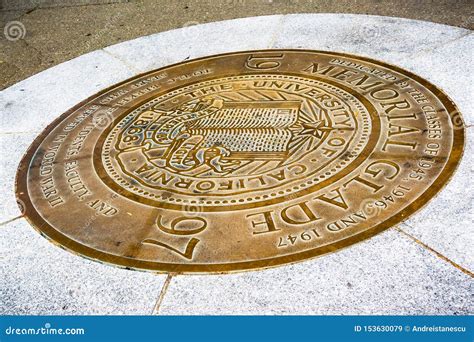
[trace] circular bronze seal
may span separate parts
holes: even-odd
[[[170,272],[225,272],[268,267],[298,261],[336,250],[367,238],[401,221],[421,207],[440,190],[452,174],[461,156],[464,142],[464,125],[456,108],[443,92],[423,79],[397,67],[369,59],[340,53],[299,50],[261,50],[217,55],[185,62],[142,74],[107,89],[74,107],[55,121],[35,140],[20,164],[17,179],[17,195],[27,218],[42,234],[67,249],[93,259],[130,268]]]

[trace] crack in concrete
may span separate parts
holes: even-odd
[[[169,273],[164,283],[160,293],[154,306],[152,310],[151,315],[158,315],[160,307],[167,292],[169,286],[172,279],[175,274]]]
[[[43,131],[16,131],[18,132],[12,131],[14,132],[0,132],[0,135],[6,135],[23,134],[39,134]]]
[[[434,51],[439,48],[444,47],[455,42],[464,38],[472,34],[474,34],[473,32],[467,32],[457,37],[447,41],[443,42],[442,43],[438,45],[434,45],[426,49],[421,50],[415,53],[409,55],[409,57],[418,57]]]
[[[105,49],[101,49],[101,50],[113,58],[121,62],[127,69],[135,74],[140,74],[144,72],[140,70],[136,68],[136,67],[129,63],[125,60],[109,51],[104,48]]]
[[[401,228],[398,226],[394,226],[394,229],[412,240],[423,248],[427,250],[435,255],[439,258],[448,263],[457,269],[466,274],[474,278],[474,273],[453,261],[447,257],[426,244],[412,235],[406,232]],[[410,227],[407,223],[403,223],[409,227]]]
[[[19,215],[21,216],[18,216],[3,222],[0,222],[0,226],[3,226],[8,224],[23,217],[23,215]]]
[[[275,29],[270,39],[270,44],[269,42],[268,48],[271,49],[279,36],[281,25],[282,27],[286,16],[282,14],[275,25]]]

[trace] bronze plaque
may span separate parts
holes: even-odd
[[[79,104],[53,122],[33,143],[19,165],[16,194],[26,217],[42,234],[64,248],[93,259],[130,268],[169,272],[226,272],[269,267],[299,261],[339,249],[370,237],[400,222],[422,206],[439,191],[454,172],[463,151],[464,131],[461,116],[446,95],[432,84],[400,68],[366,58],[339,53],[299,50],[262,50],[230,53],[188,61],[139,75],[103,91]]]

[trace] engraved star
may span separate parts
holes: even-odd
[[[310,123],[306,123],[304,122],[302,123],[303,129],[300,133],[302,135],[312,135],[318,138],[322,138],[323,134],[334,129],[333,127],[325,126],[324,121],[321,120]]]

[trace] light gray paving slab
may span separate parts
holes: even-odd
[[[172,280],[160,309],[160,314],[170,315],[180,314],[203,315],[250,314],[254,315],[273,314],[317,314],[324,315],[339,314],[412,315],[466,314],[473,313],[473,301],[474,279],[450,265],[397,231],[389,230],[370,239],[346,249],[315,259],[291,265],[260,271],[236,274],[205,276],[176,276]]]
[[[472,98],[474,93],[474,33],[469,33],[461,37],[446,44],[427,49],[413,55],[399,62],[399,65],[409,70],[430,81],[445,91],[456,104],[462,115],[466,124],[470,126],[474,125],[474,106]]]
[[[263,49],[269,48],[279,27],[283,16],[275,15],[230,20],[199,25],[193,25],[198,22],[189,22],[187,27],[179,29],[151,35],[111,46],[104,49],[121,60],[143,72],[186,60],[209,55],[242,50]]]
[[[402,225],[403,229],[462,267],[474,272],[474,229],[474,127],[467,129],[467,141],[465,147],[464,155],[456,172],[450,181],[434,200],[430,202],[418,213],[410,217]]]
[[[75,255],[54,245],[41,236],[23,218],[0,227],[0,315],[16,315],[20,314],[37,315],[96,314],[104,315],[115,314],[151,314],[155,303],[164,282],[165,276],[149,273],[126,270],[92,261]]]
[[[19,162],[29,146],[38,134],[39,133],[26,133],[0,134],[0,191],[2,195],[0,203],[0,223],[7,221],[22,214],[16,202],[14,187],[15,176]]]
[[[438,46],[459,38],[469,32],[468,30],[429,22],[398,18],[378,16],[345,14],[294,14],[285,16],[280,30],[272,47],[277,48],[296,48],[347,52],[394,62],[401,58],[412,55],[418,52]]]
[[[40,131],[57,117],[81,101],[101,90],[130,77],[134,74],[124,63],[102,51],[95,51],[61,64],[35,75],[0,92],[0,133],[23,131]]]
[[[474,76],[473,64],[474,34],[470,30],[423,21],[386,17],[344,14],[307,14],[303,15],[285,15],[281,27],[271,48],[291,48],[310,49],[351,53],[376,59],[405,68],[427,79],[443,89],[456,102],[468,125],[474,124],[474,112],[472,102],[472,95],[474,91]]]

